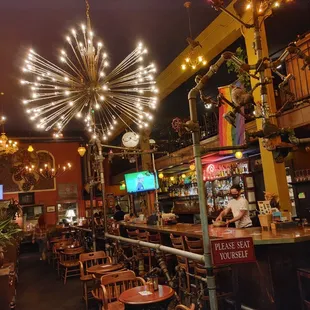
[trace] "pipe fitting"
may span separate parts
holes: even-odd
[[[188,100],[192,100],[192,99],[196,100],[197,96],[198,96],[199,90],[195,87],[191,89],[188,94]]]

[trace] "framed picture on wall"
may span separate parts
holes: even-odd
[[[56,212],[56,207],[54,206],[47,206],[46,208],[46,212],[49,213]]]
[[[26,192],[28,193],[20,193],[18,194],[19,204],[22,205],[31,205],[35,204],[35,196],[34,192],[29,192],[31,193]]]

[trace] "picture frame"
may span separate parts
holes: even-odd
[[[35,203],[35,193],[33,192],[29,192],[25,193],[19,193],[18,196],[19,203],[21,206],[26,205],[34,205]]]
[[[49,213],[56,212],[56,206],[47,206],[46,208],[46,212]]]
[[[247,189],[248,188],[254,188],[254,180],[252,176],[247,176],[245,181]]]

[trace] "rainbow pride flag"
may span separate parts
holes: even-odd
[[[244,144],[245,140],[245,123],[244,118],[240,114],[236,114],[236,127],[232,126],[230,123],[225,120],[224,115],[226,113],[233,110],[228,104],[225,104],[219,107],[219,132],[220,146],[224,146],[239,145]],[[227,100],[231,101],[231,92],[232,86],[228,85],[224,86],[218,88],[219,93],[223,95]],[[231,151],[222,151],[221,154],[233,153]]]

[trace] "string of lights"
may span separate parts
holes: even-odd
[[[23,100],[23,104],[27,107],[26,112],[29,116],[30,120],[36,123],[37,128],[47,131],[51,129],[56,130],[55,137],[60,137],[65,126],[75,117],[84,120],[86,129],[92,134],[93,138],[100,136],[103,140],[107,140],[120,120],[129,130],[133,131],[129,124],[128,120],[139,128],[148,127],[153,117],[150,111],[156,109],[158,91],[155,85],[154,75],[156,71],[155,65],[151,64],[144,66],[143,61],[147,51],[141,42],[114,70],[107,74],[109,65],[108,56],[101,42],[95,43],[94,34],[89,25],[81,25],[81,32],[71,29],[71,34],[67,36],[68,50],[62,50],[59,58],[63,66],[58,66],[43,57],[31,49],[27,54],[22,71],[34,79],[21,80],[21,84],[29,87],[31,98]]]

